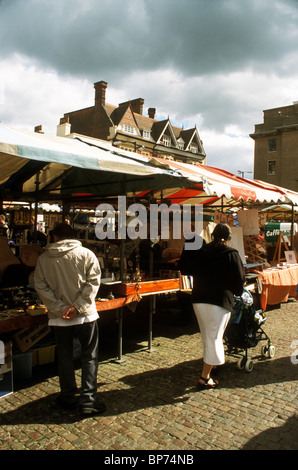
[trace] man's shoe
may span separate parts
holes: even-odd
[[[98,402],[100,403],[89,404],[91,405],[84,404],[86,405],[81,405],[80,410],[82,414],[86,415],[93,416],[101,414],[105,412],[107,408],[104,402]]]

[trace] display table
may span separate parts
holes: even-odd
[[[152,332],[153,316],[156,310],[156,301],[157,295],[174,293],[180,290],[180,279],[177,278],[173,279],[169,279],[161,280],[120,283],[116,283],[113,289],[113,293],[124,296],[124,298],[130,300],[130,302],[141,301],[142,297],[150,296],[151,298],[149,314],[148,337],[148,350],[152,351]],[[123,313],[123,307],[127,304],[127,300],[118,310],[118,317],[119,321],[118,326],[118,362],[122,362],[122,335]],[[115,301],[120,299],[114,299]]]
[[[142,295],[146,294],[159,293],[179,290],[180,286],[180,278],[175,278],[173,279],[154,280],[148,281],[127,282],[115,283],[113,290],[113,292],[120,295],[124,295],[137,294]]]
[[[33,316],[23,312],[11,314],[7,311],[8,312],[0,312],[0,334],[12,332],[16,330],[28,328],[39,325],[37,326],[43,325],[48,323],[48,314],[36,315]],[[139,300],[136,295],[130,295],[126,297],[117,298],[112,300],[100,301],[96,301],[96,305],[98,312],[120,308],[131,303]]]
[[[39,326],[47,324],[48,320],[48,316],[47,314],[32,316],[26,313],[9,317],[5,316],[5,312],[0,312],[0,334],[12,332],[21,329],[29,328],[33,326]]]
[[[122,336],[123,314],[123,308],[138,302],[145,296],[151,296],[148,331],[148,349],[152,350],[152,324],[153,318],[156,308],[156,297],[160,294],[167,294],[181,290],[179,279],[160,280],[144,282],[128,283],[116,283],[116,290],[123,295],[111,299],[102,299],[96,301],[96,306],[99,313],[104,311],[117,310],[118,318],[118,361],[122,361]],[[39,326],[47,324],[48,320],[48,314],[34,316],[24,313],[10,317],[6,316],[4,312],[0,312],[0,334],[4,334],[13,332],[17,330]]]
[[[289,296],[295,296],[296,292],[296,287],[298,283],[298,264],[286,267],[279,267],[266,269],[258,273],[262,280],[262,290],[260,298],[261,306],[263,310],[266,310],[267,305],[275,305],[283,302],[287,302]]]
[[[99,313],[99,315],[101,311],[105,311],[110,310],[121,308],[131,303],[136,302],[140,300],[138,296],[134,294],[133,295],[129,295],[124,297],[116,298],[110,300],[108,299],[102,300],[104,301],[98,300],[96,302],[96,306]]]

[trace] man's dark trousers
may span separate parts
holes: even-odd
[[[94,403],[97,386],[98,354],[98,326],[97,321],[83,323],[79,325],[66,326],[61,327],[54,326],[53,329],[55,335],[57,347],[59,377],[61,393],[60,397],[63,402],[71,404],[74,401],[77,390],[74,367],[74,358],[73,349],[74,337],[77,337],[81,346],[81,367],[82,371],[81,386],[81,405],[89,405]]]

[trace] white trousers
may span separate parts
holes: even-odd
[[[203,346],[203,358],[205,363],[213,366],[224,364],[225,360],[223,341],[223,335],[230,318],[231,313],[225,308],[218,306],[209,304],[195,303],[193,307],[200,329]]]

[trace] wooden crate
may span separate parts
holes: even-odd
[[[13,340],[15,344],[21,352],[25,352],[29,349],[41,339],[47,335],[51,330],[48,325],[44,325],[40,326],[37,325],[32,327],[24,329],[18,332],[13,335]]]

